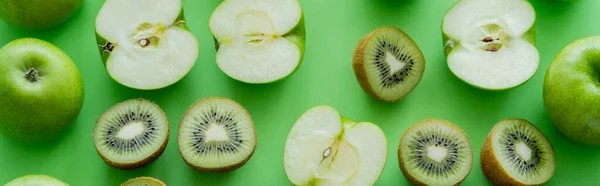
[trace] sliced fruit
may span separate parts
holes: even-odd
[[[46,175],[26,175],[21,177],[12,180],[5,184],[4,186],[68,186],[70,185],[54,177]]]
[[[109,75],[115,80],[125,86],[136,89],[159,89],[175,83],[184,77],[192,68],[199,54],[199,45],[197,39],[188,29],[184,16],[181,0],[106,0],[98,13],[95,24],[97,41],[102,58]]]
[[[472,168],[473,160],[473,151],[468,137],[461,128],[450,122],[437,119],[427,119],[414,124],[405,131],[400,141],[398,149],[398,159],[401,170],[406,178],[412,183],[416,185],[459,185],[469,174]]]
[[[126,170],[141,168],[153,162],[162,155],[168,142],[169,132],[169,124],[166,116],[159,106],[147,100],[139,98],[140,99],[132,99],[121,102],[113,106],[103,113],[98,119],[93,131],[93,139],[97,152],[104,161],[109,165],[116,168]]]
[[[284,155],[284,167],[289,180],[296,185],[374,185],[378,179],[387,160],[387,140],[384,133],[375,124],[367,122],[356,122],[341,116],[337,110],[330,106],[323,105],[314,107],[302,114],[291,129],[286,141]]]
[[[228,0],[222,2],[211,15],[209,22],[209,28],[214,37],[218,52],[216,58],[217,64],[224,73],[234,79],[248,83],[269,83],[284,79],[295,71],[303,59],[305,44],[305,31],[303,15],[301,7],[297,0]]]
[[[155,178],[149,177],[136,177],[138,178],[133,178],[129,180],[120,185],[123,186],[166,186],[166,184],[160,180]]]
[[[235,170],[241,167],[252,157],[257,145],[257,138],[255,128],[251,117],[247,111],[243,106],[231,99],[220,97],[208,97],[198,101],[189,108],[183,117],[179,126],[178,139],[178,144],[181,156],[188,165],[200,171],[211,172],[227,172]]]
[[[510,118],[497,123],[490,132],[481,151],[481,168],[486,178],[496,185],[541,185],[547,182],[553,176],[555,169],[555,157],[553,147],[551,143],[541,131],[527,120]]]
[[[397,101],[407,96],[419,83],[424,73],[425,67],[425,60],[423,55],[416,43],[405,33],[398,28],[390,26],[384,26],[376,29],[362,38],[355,50],[353,56],[353,67],[355,75],[362,89],[369,95],[377,100],[391,102]]]
[[[501,90],[515,87],[524,83],[532,77],[539,65],[539,53],[535,46],[535,30],[534,24],[536,17],[534,9],[527,0],[490,0],[486,1],[476,0],[460,0],[444,16],[442,25],[443,39],[448,66],[457,77],[469,84],[482,89],[495,90]]]

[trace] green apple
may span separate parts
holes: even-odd
[[[4,20],[8,24],[23,28],[35,30],[43,30],[55,27],[65,22],[73,16],[83,5],[83,0],[0,0],[0,19]]]
[[[209,20],[209,28],[213,35],[217,49],[216,62],[219,68],[228,76],[242,82],[256,84],[277,82],[292,74],[299,66],[303,58],[305,46],[305,25],[302,10],[298,0],[224,0],[213,12]]]
[[[160,89],[176,83],[186,76],[195,64],[199,54],[199,44],[195,36],[189,31],[185,19],[181,0],[106,0],[100,10],[95,21],[96,38],[104,65],[110,77],[122,85],[135,89],[146,90]]]
[[[5,184],[4,186],[69,186],[69,184],[65,183],[65,182],[54,177],[53,177],[46,175],[26,175],[12,180]]]
[[[325,105],[320,105],[312,108],[303,113],[295,123],[289,133],[285,144],[284,159],[284,167],[289,180],[295,185],[328,185],[372,185],[376,183],[387,161],[387,140],[385,135],[377,125],[369,122],[357,122],[344,117],[333,107]]]
[[[0,48],[0,132],[15,139],[27,142],[45,142],[58,138],[61,133],[74,122],[82,107],[84,92],[82,79],[76,66],[67,54],[52,44],[38,39],[30,38],[21,38],[13,41]]]
[[[560,51],[547,70],[543,87],[543,96],[545,108],[550,118],[554,124],[564,135],[573,140],[587,145],[600,146],[600,42],[600,36],[592,36],[579,39],[573,42]]]
[[[442,32],[444,48],[448,67],[454,75],[468,84],[484,90],[504,90],[516,87],[528,81],[536,72],[539,64],[539,53],[535,46],[535,22],[536,16],[533,6],[526,0],[460,0],[445,13],[442,23]]]

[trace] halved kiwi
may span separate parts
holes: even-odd
[[[488,135],[480,154],[481,156],[480,160],[481,168],[486,178],[496,185],[540,185],[545,183],[553,176],[555,168],[555,157],[553,147],[551,143],[541,131],[527,120],[515,118],[510,118],[501,121],[494,126]]]
[[[412,183],[416,185],[459,185],[468,175],[472,169],[473,159],[473,151],[468,137],[461,128],[447,121],[436,119],[426,119],[414,124],[405,131],[400,141],[398,149],[398,156],[399,164],[404,176]]]
[[[193,104],[186,112],[183,117],[179,126],[178,137],[178,144],[181,156],[188,165],[200,171],[209,172],[225,172],[232,171],[244,165],[252,156],[256,148],[257,140],[255,128],[251,117],[245,108],[235,101],[227,98],[219,97],[208,97],[200,100]]]
[[[390,26],[382,26],[363,37],[355,49],[353,57],[353,67],[355,75],[362,89],[370,96],[380,101],[391,102],[400,100],[407,96],[417,85],[420,81],[423,75],[425,68],[425,59],[421,51],[415,42],[404,32],[398,28]]]
[[[152,177],[147,177],[143,176],[145,177],[138,177],[128,180],[122,184],[120,185],[123,186],[166,186],[166,184],[160,180]]]
[[[98,154],[110,166],[120,169],[127,170],[139,168],[147,165],[151,163],[161,156],[168,142],[169,132],[169,124],[166,116],[160,107],[152,102],[141,98],[124,101],[116,104],[107,110],[98,118],[93,131],[93,141]]]

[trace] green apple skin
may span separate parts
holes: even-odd
[[[83,5],[83,0],[0,0],[0,18],[9,24],[18,27],[33,30],[46,30],[57,26],[69,20]]]
[[[66,183],[61,180],[58,179],[47,175],[28,175],[17,178],[16,178],[5,184],[5,186],[68,186],[70,185]]]
[[[45,41],[32,38],[24,38],[15,40],[0,48],[0,132],[5,135],[21,141],[34,143],[51,141],[59,137],[62,132],[71,125],[78,115],[83,105],[84,90],[83,83],[77,68],[71,59],[59,48]],[[33,82],[25,78],[31,68],[38,72],[38,80]]]
[[[442,31],[442,45],[444,49],[444,53],[447,58],[453,50],[453,49],[457,47],[461,47],[460,43],[461,42],[457,40],[452,38],[443,32],[443,21],[440,27]],[[536,44],[536,22],[533,23],[531,27],[528,31],[524,33],[522,37],[528,42],[535,46]],[[454,73],[455,77],[456,77],[467,84],[479,89],[489,91],[502,91],[514,88],[524,84],[530,80],[525,81],[522,83],[518,85],[512,87],[508,87],[503,89],[491,89],[483,87],[478,86],[470,83],[461,78],[455,74]],[[446,14],[458,3],[461,1],[457,1],[446,13]],[[450,44],[448,43],[452,43],[452,45]]]
[[[553,123],[564,135],[573,140],[580,143],[593,146],[600,146],[600,70],[600,36],[592,36],[579,39],[566,46],[555,58],[547,70],[543,87],[543,97],[545,108],[549,116]]]
[[[306,37],[306,29],[304,15],[303,12],[297,25],[286,34],[283,37],[297,45],[300,51],[300,57],[299,62],[295,69],[291,71],[289,75],[285,77],[269,82],[256,83],[250,82],[246,82],[241,80],[237,80],[239,81],[250,84],[267,84],[280,82],[296,72],[301,65],[303,61],[304,57]],[[220,45],[218,41],[214,35],[213,36],[216,51],[218,51]]]

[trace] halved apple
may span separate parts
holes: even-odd
[[[102,59],[109,74],[113,79],[125,86],[136,89],[158,89],[176,83],[188,73],[196,62],[199,52],[199,45],[197,39],[189,30],[186,24],[181,0],[106,0],[98,13],[95,24],[97,41]]]
[[[295,71],[303,59],[305,43],[305,31],[303,15],[301,7],[297,0],[226,0],[221,3],[212,14],[209,21],[209,28],[214,37],[217,51],[216,60],[218,66],[227,76],[242,82],[257,84],[262,83],[269,83],[284,79]]]
[[[539,53],[535,46],[535,12],[531,4],[526,0],[460,0],[444,15],[442,26],[443,40],[449,68],[458,78],[475,87],[488,90],[502,90],[512,88],[522,84],[531,78],[538,68],[539,62]]]
[[[286,141],[284,156],[285,171],[290,181],[296,185],[372,185],[378,180],[387,160],[387,140],[385,135],[377,125],[367,122],[356,122],[341,116],[337,110],[330,106],[323,105],[314,107],[302,114],[292,128]]]

